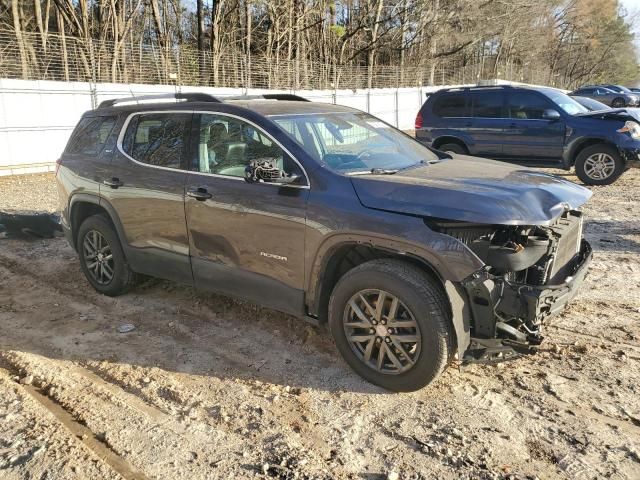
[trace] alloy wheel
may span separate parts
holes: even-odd
[[[110,245],[99,231],[95,230],[89,230],[85,236],[83,242],[83,253],[86,266],[89,273],[94,280],[101,285],[106,285],[112,281],[114,273],[114,263],[113,256]]]
[[[399,298],[386,291],[374,289],[366,289],[358,292],[348,301],[344,311],[343,320],[344,333],[352,350],[363,363],[374,370],[386,374],[399,374],[411,369],[418,359],[420,354],[421,338],[420,328],[412,313]]]
[[[595,153],[587,158],[584,164],[584,171],[587,176],[595,180],[603,180],[611,176],[615,170],[615,161],[612,156],[606,153]]]

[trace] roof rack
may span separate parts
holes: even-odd
[[[475,86],[470,86],[452,87],[444,89],[443,90],[448,92],[453,91],[475,90],[476,89],[510,89],[515,87],[512,85],[473,85]],[[520,87],[522,86],[517,86]]]
[[[197,92],[188,92],[186,93],[164,94],[135,96],[113,99],[105,100],[99,104],[98,108],[105,108],[115,106],[118,104],[131,102],[140,103],[140,101],[159,100],[173,99],[178,100],[185,100],[188,102],[206,102],[221,103],[223,101],[209,94]]]
[[[278,93],[270,94],[266,94],[250,95],[244,95],[228,97],[225,97],[225,100],[250,100],[267,99],[271,100],[294,101],[298,101],[309,102],[309,100],[300,96],[292,94],[284,93]]]

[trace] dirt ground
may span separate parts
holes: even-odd
[[[411,394],[391,394],[365,383],[342,362],[328,333],[279,313],[162,281],[149,280],[124,297],[108,298],[95,293],[82,275],[75,254],[62,238],[27,241],[0,239],[0,477],[4,479],[132,478],[183,479],[217,478],[418,479],[498,479],[639,479],[640,471],[640,170],[628,172],[612,186],[596,188],[586,208],[586,235],[596,253],[585,285],[568,310],[548,326],[541,353],[497,366],[451,366],[433,386]],[[52,211],[57,208],[52,175],[0,178],[0,209]],[[118,327],[129,322],[136,328],[119,334]]]

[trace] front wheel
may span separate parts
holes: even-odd
[[[615,98],[612,102],[612,107],[615,108],[621,108],[625,106],[625,100],[622,98]]]
[[[607,185],[613,183],[624,171],[624,162],[619,153],[614,147],[603,144],[598,144],[586,148],[579,153],[575,162],[575,168],[576,174],[581,181],[588,185]]]
[[[437,378],[447,365],[452,350],[453,338],[449,309],[442,288],[427,274],[410,264],[395,259],[381,259],[367,262],[349,271],[340,279],[331,296],[329,308],[329,324],[338,349],[345,360],[358,374],[370,382],[389,390],[398,391],[412,391],[422,388]]]

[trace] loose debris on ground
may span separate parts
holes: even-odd
[[[363,382],[340,360],[329,334],[282,314],[163,281],[147,280],[128,295],[113,299],[96,294],[83,277],[75,254],[63,239],[0,240],[0,477],[8,479],[37,478],[118,478],[443,479],[640,479],[640,229],[640,171],[628,172],[612,186],[596,188],[587,208],[586,235],[596,253],[586,284],[569,309],[549,326],[540,354],[495,366],[451,366],[434,386],[409,394],[391,394]],[[53,176],[40,176],[0,178],[0,210],[55,212]],[[132,323],[136,328],[123,335],[117,327]]]

